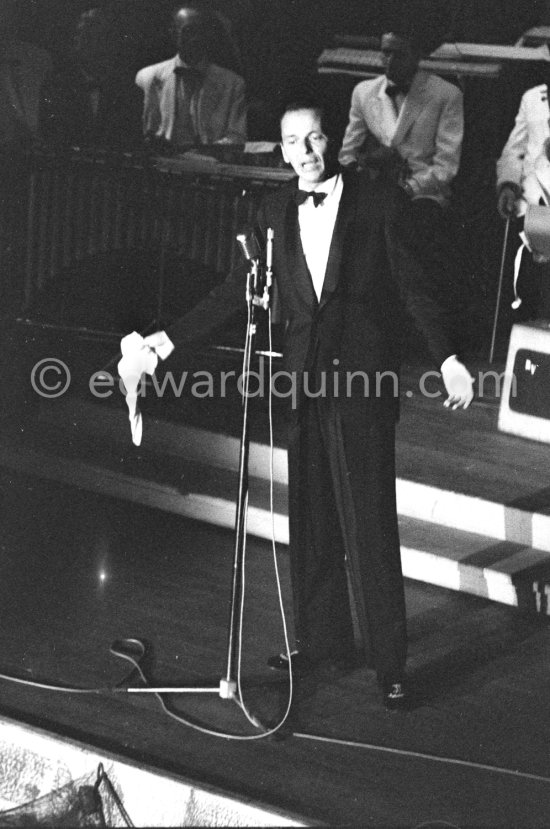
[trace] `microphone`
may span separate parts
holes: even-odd
[[[270,288],[272,283],[273,231],[272,227],[267,229],[267,242],[265,256],[265,264],[261,264],[263,254],[253,229],[249,228],[235,236],[245,258],[250,264],[249,278],[247,282],[247,301],[252,301],[254,305],[259,305],[265,309],[269,308],[270,298]],[[263,294],[260,298],[259,294],[263,287]]]
[[[266,258],[266,266],[269,270],[272,266],[273,248],[274,233],[272,228],[268,226],[267,231],[267,235]]]
[[[244,256],[247,261],[258,262],[261,257],[261,251],[257,239],[253,230],[251,229],[247,229],[235,237],[240,246]]]
[[[272,284],[272,277],[273,273],[272,269],[273,255],[273,245],[274,233],[272,228],[268,226],[267,231],[266,260],[266,286],[269,290]]]

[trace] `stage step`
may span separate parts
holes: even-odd
[[[0,465],[17,473],[41,477],[113,497],[132,501],[143,506],[168,511],[230,529],[234,527],[236,480],[235,470],[194,460],[179,461],[177,472],[165,464],[161,477],[151,460],[154,456],[142,456],[133,465],[124,454],[116,454],[107,443],[101,452],[96,446],[93,459],[86,457],[74,438],[64,449],[51,443],[48,449],[0,444]],[[400,520],[403,571],[406,577],[488,598],[502,603],[550,615],[550,552],[532,546],[465,531],[401,513]],[[273,484],[273,521],[270,509],[270,485],[265,479],[251,475],[248,527],[250,533],[268,540],[274,537],[278,544],[288,545],[288,525],[285,483],[279,480]],[[204,435],[206,456],[212,451],[218,436]],[[261,452],[265,447],[259,447],[254,451]]]
[[[238,473],[239,437],[183,423],[151,418],[144,420],[143,446],[139,450],[131,447],[129,426],[124,409],[92,403],[82,398],[74,397],[64,399],[43,407],[41,414],[42,424],[65,429],[69,440],[78,434],[93,436],[95,443],[108,441],[125,452],[128,457],[144,451],[177,465],[181,459]],[[483,497],[476,493],[490,491],[486,484],[477,490],[475,476],[472,481],[472,493],[456,491],[436,482],[429,483],[413,478],[412,473],[428,465],[415,459],[410,477],[398,476],[396,484],[398,511],[400,515],[438,524],[445,527],[486,536],[493,539],[535,548],[550,553],[550,517],[547,498],[525,498],[526,507]],[[287,465],[286,450],[280,446],[274,446],[272,458],[268,444],[252,441],[250,447],[249,469],[251,477],[267,481],[272,468],[274,484],[287,488]],[[515,438],[523,452],[535,449],[540,456],[550,450]],[[456,447],[463,467],[472,464],[463,447]],[[410,451],[408,446],[400,447],[398,437],[398,455]],[[496,435],[505,441],[504,452],[512,438]],[[439,450],[425,448],[423,455]],[[446,477],[453,481],[453,469]],[[458,435],[451,435],[451,440],[458,440]],[[481,431],[479,441],[486,439]],[[511,481],[510,489],[514,490],[515,482]],[[469,452],[476,453],[475,445]]]

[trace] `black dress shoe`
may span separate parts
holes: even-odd
[[[336,659],[327,657],[318,661],[313,661],[305,654],[297,650],[295,650],[290,653],[293,675],[299,677],[303,677],[307,675],[315,675],[319,678],[330,678],[343,673],[347,673],[355,667],[355,661],[353,657],[340,658]],[[287,652],[285,652],[269,657],[267,661],[267,665],[274,670],[288,673],[289,667],[289,661]]]
[[[409,698],[405,684],[402,679],[385,679],[382,684],[382,689],[384,706],[389,710],[407,710],[409,703]]]

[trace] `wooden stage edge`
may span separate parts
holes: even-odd
[[[98,787],[106,826],[126,825],[127,816],[135,826],[236,826],[280,827],[319,825],[298,816],[287,814],[244,797],[240,799],[202,783],[132,761],[126,756],[95,748],[88,744],[0,715],[0,750],[4,772],[0,786],[0,826],[23,825],[15,819],[26,803],[28,824],[43,824],[45,817],[49,826],[64,817],[62,825],[67,825],[62,806],[62,792],[72,793],[97,784],[99,774],[105,774],[113,787],[115,796],[109,786],[103,783]],[[54,805],[49,814],[43,805],[39,807],[40,799],[53,796]],[[30,782],[34,795],[32,799],[37,805],[33,806],[28,797]],[[117,798],[122,802],[124,813],[120,809]],[[93,825],[85,822],[77,825]]]

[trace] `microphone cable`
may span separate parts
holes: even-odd
[[[279,610],[282,624],[285,648],[289,666],[289,690],[286,708],[280,721],[269,730],[268,734],[259,736],[268,736],[281,729],[288,719],[292,705],[294,690],[294,682],[287,620],[284,606],[276,540],[274,498],[274,444],[272,379],[273,369],[272,312],[270,304],[267,309],[268,315],[268,422],[269,434],[269,507],[271,527],[271,536],[270,541]],[[244,702],[241,681],[242,648],[243,642],[243,622],[246,587],[246,569],[245,565],[246,543],[247,536],[245,531],[244,540],[242,575],[242,597],[240,609],[240,617],[238,647],[238,660],[237,679],[239,695],[239,702],[245,715],[254,726],[258,722],[251,718]],[[247,368],[246,354],[243,363],[243,373]],[[248,323],[250,324],[250,305]]]
[[[394,756],[433,762],[508,776],[521,779],[550,784],[550,777],[494,765],[481,763],[449,756],[438,755],[371,743],[305,732],[293,731],[289,736],[317,743],[370,751]],[[277,731],[280,725],[261,734],[251,735],[236,735],[206,728],[197,723],[187,720],[167,707],[162,694],[177,694],[178,688],[141,688],[107,687],[87,688],[58,685],[26,679],[0,673],[0,679],[29,687],[67,693],[93,695],[106,694],[151,693],[157,697],[165,713],[180,724],[183,724],[203,733],[232,740],[256,740],[268,737]],[[111,653],[129,661],[147,685],[147,679],[139,663],[139,659],[123,653],[114,651],[112,646]],[[144,653],[143,643],[136,639],[127,639],[122,641],[138,646]]]

